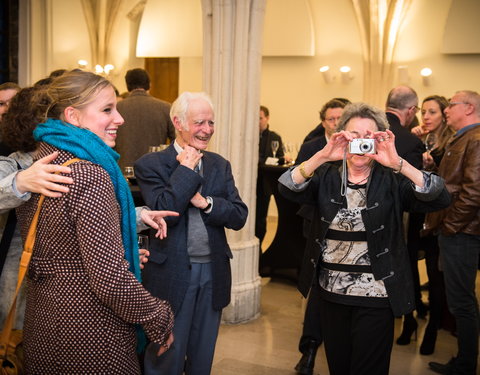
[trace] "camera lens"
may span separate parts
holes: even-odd
[[[360,144],[360,150],[364,152],[365,153],[371,151],[372,147],[373,146],[369,143],[364,142]]]

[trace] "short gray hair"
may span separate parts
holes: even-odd
[[[477,91],[467,90],[460,90],[462,91],[457,91],[456,94],[462,95],[464,98],[465,102],[469,103],[475,107],[475,111],[477,115],[480,115],[480,96]]]
[[[187,126],[186,122],[186,118],[189,106],[192,100],[201,99],[205,100],[210,106],[213,112],[213,104],[211,99],[209,95],[204,92],[183,92],[172,104],[170,111],[170,117],[173,124],[174,120],[174,117],[177,117],[180,121],[183,127]]]
[[[345,130],[346,126],[351,119],[356,118],[364,118],[373,120],[376,124],[379,131],[384,131],[389,128],[389,125],[386,117],[385,112],[373,106],[371,106],[365,103],[360,102],[356,103],[349,104],[344,108],[343,112],[336,130],[339,131]]]
[[[386,103],[386,107],[389,108],[396,109],[402,111],[414,106],[418,105],[418,96],[414,89],[408,86],[402,86],[398,86],[394,88],[389,92]]]

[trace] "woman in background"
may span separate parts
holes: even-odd
[[[46,90],[46,94],[37,97],[31,108],[45,109],[48,121],[37,126],[34,135],[39,144],[34,154],[35,161],[55,152],[59,153],[53,163],[59,165],[76,157],[83,160],[70,165],[72,183],[68,192],[57,198],[46,198],[40,214],[34,250],[27,276],[27,301],[24,330],[25,367],[28,373],[42,374],[61,373],[79,373],[140,374],[140,369],[135,350],[136,345],[135,324],[140,324],[151,341],[161,344],[160,354],[167,350],[172,340],[173,315],[168,303],[154,298],[138,282],[140,267],[135,229],[135,212],[128,186],[116,162],[118,155],[110,148],[115,145],[116,131],[124,122],[116,109],[116,100],[113,87],[107,80],[92,73],[77,71],[58,76]],[[23,237],[25,237],[37,206],[39,194],[32,194],[32,198],[17,209]]]
[[[436,171],[444,153],[446,145],[455,132],[447,126],[444,111],[448,105],[448,101],[445,97],[437,95],[427,96],[423,101],[421,109],[422,124],[412,129],[411,132],[421,138],[425,145],[427,150],[423,155],[424,169]]]
[[[454,324],[454,319],[451,317],[447,307],[443,274],[439,267],[440,260],[437,239],[437,235],[430,234],[422,237],[421,242],[421,246],[425,251],[425,261],[428,278],[429,305],[430,313],[428,322],[420,348],[420,353],[424,355],[429,355],[434,353],[438,329],[441,328],[442,324],[445,320],[451,322],[450,325]],[[421,111],[422,125],[412,129],[412,133],[420,137],[425,143],[427,150],[423,155],[424,170],[437,171],[445,150],[446,145],[455,132],[447,126],[446,119],[444,112],[448,105],[448,101],[445,97],[437,95],[433,95],[425,98],[422,103]]]

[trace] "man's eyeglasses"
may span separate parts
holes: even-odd
[[[416,113],[421,109],[416,105],[415,106],[411,106],[410,108],[414,108]]]
[[[467,102],[449,102],[448,104],[448,108],[450,108],[456,105],[461,104],[471,104]]]
[[[336,118],[334,117],[330,117],[332,118],[325,118],[325,121],[331,123],[333,123],[339,121],[340,117]]]

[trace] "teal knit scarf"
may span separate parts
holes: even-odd
[[[105,169],[109,175],[114,187],[117,200],[121,208],[121,221],[122,239],[125,252],[125,258],[130,264],[129,269],[139,281],[141,281],[138,248],[136,232],[136,218],[135,209],[132,196],[127,183],[117,163],[120,155],[104,143],[99,137],[89,130],[80,128],[60,120],[53,119],[49,119],[44,123],[38,124],[33,133],[35,139],[49,144],[62,150],[68,151],[81,159],[87,160],[99,165]]]

